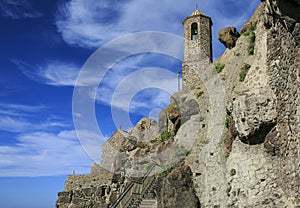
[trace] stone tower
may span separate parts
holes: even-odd
[[[183,88],[185,89],[189,88],[191,89],[195,88],[199,79],[198,73],[205,69],[209,66],[212,61],[212,43],[211,30],[212,22],[211,18],[205,15],[200,11],[196,10],[189,16],[183,21],[184,31],[184,60],[182,64],[182,70]]]

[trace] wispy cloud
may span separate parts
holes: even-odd
[[[44,113],[50,109],[45,106],[33,106],[20,104],[10,103],[0,103],[0,130],[5,131],[18,133],[25,132],[30,132],[40,130],[50,129],[54,129],[64,127],[68,127],[69,125],[61,121],[61,119],[51,116],[47,115],[48,118],[41,120],[40,115]]]
[[[27,0],[4,0],[0,1],[0,7],[1,15],[7,17],[14,19],[33,18],[38,18],[42,16],[42,13],[39,12],[33,9],[32,4]]]
[[[37,132],[22,134],[16,137],[18,144],[13,146],[0,146],[0,155],[1,159],[0,164],[0,176],[23,176],[21,177],[30,176],[50,176],[64,174],[71,174],[74,169],[78,173],[88,173],[91,165],[93,162],[87,155],[81,146],[77,137],[76,132],[71,130],[72,131],[60,131],[59,133]]]
[[[76,78],[80,70],[79,66],[73,63],[69,63],[57,61],[47,61],[45,64],[41,65],[32,65],[23,61],[14,59],[12,61],[23,73],[25,75],[31,79],[35,81],[43,83],[48,85],[59,86],[74,86],[75,84]]]
[[[61,5],[56,23],[58,30],[62,35],[65,41],[70,44],[78,45],[84,47],[98,47],[107,41],[125,34],[132,32],[151,30],[169,32],[173,32],[180,28],[181,24],[180,21],[174,22],[175,18],[169,15],[170,6],[172,5],[172,1],[163,1],[155,2],[148,0],[143,1],[143,2],[135,0],[131,1],[117,1],[105,0],[100,2],[92,0],[73,0],[65,4]],[[177,2],[181,5],[180,9],[188,10],[188,5],[183,3]],[[183,13],[177,6],[172,9],[174,9],[173,14]]]
[[[71,125],[67,122],[56,116],[50,115],[47,113],[51,108],[44,106],[34,106],[12,103],[0,103],[0,128],[1,136],[0,155],[1,159],[0,164],[0,176],[23,176],[50,176],[62,174],[71,174],[74,169],[78,173],[88,173],[92,163],[100,161],[101,144],[105,141],[96,134],[87,130],[70,130]],[[85,136],[83,142],[86,148],[93,157],[95,161],[92,161],[83,148],[77,135]],[[6,135],[5,132],[11,132]]]
[[[127,112],[133,112],[148,116],[148,111],[154,108],[163,108],[169,101],[169,96],[175,92],[177,88],[177,75],[167,69],[153,68],[143,68],[143,66],[154,66],[158,64],[154,60],[159,59],[158,55],[141,54],[128,57],[123,60],[118,62],[107,72],[102,80],[98,80],[94,74],[94,70],[103,70],[96,67],[92,71],[76,82],[76,78],[80,72],[80,68],[72,64],[57,62],[48,62],[44,67],[40,66],[36,67],[18,60],[12,60],[24,74],[31,79],[46,84],[56,86],[96,86],[100,85],[96,97],[96,101],[114,108],[118,108]],[[14,122],[20,127],[18,131],[25,127],[29,127],[29,124],[19,120],[13,120],[6,122],[10,118],[6,117],[2,121],[4,128],[13,130],[6,125]],[[171,68],[175,61],[171,59],[164,59],[164,64]],[[9,109],[10,115],[18,115],[16,111]],[[90,93],[90,99],[94,99],[94,95]],[[153,87],[159,89],[153,91]],[[26,106],[19,106],[25,109]],[[159,65],[163,64],[162,60]],[[0,114],[1,112],[1,104],[0,106]],[[142,107],[145,110],[141,111]],[[113,99],[113,94],[115,98]]]
[[[57,29],[68,44],[78,45],[82,47],[99,47],[105,42],[129,33],[140,31],[161,31],[173,33],[179,35],[183,35],[183,29],[181,23],[184,18],[190,14],[195,3],[193,0],[181,1],[175,2],[171,0],[154,1],[150,0],[138,1],[140,0],[122,1],[118,1],[104,0],[100,2],[92,0],[73,0],[61,5],[56,20]],[[202,1],[200,8],[204,13],[213,18],[214,26],[214,47],[222,49],[216,49],[215,56],[218,56],[224,49],[217,39],[217,33],[222,27],[231,26],[235,26],[239,28],[245,23],[260,1],[257,0],[250,3],[246,1],[218,0]]]
[[[152,68],[143,68],[139,70],[129,73],[122,77],[117,84],[111,83],[108,81],[111,79],[104,80],[104,84],[100,87],[97,93],[96,101],[103,103],[107,105],[112,106],[112,108],[118,108],[126,112],[132,112],[147,116],[148,111],[155,108],[163,108],[168,104],[170,95],[176,92],[177,88],[177,77],[176,73],[169,71],[165,69],[150,67]],[[116,73],[118,78],[118,69],[110,75],[112,76]]]
[[[23,113],[32,113],[39,112],[43,110],[48,109],[48,107],[44,106],[33,106],[20,104],[10,103],[0,103],[0,114],[5,114],[7,113],[9,115],[21,115]]]
[[[19,133],[26,132],[30,132],[38,130],[54,129],[58,127],[67,127],[70,126],[64,123],[65,122],[55,121],[33,121],[33,119],[27,119],[23,117],[15,118],[17,117],[7,116],[0,116],[0,130],[5,131]]]

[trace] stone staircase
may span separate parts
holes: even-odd
[[[139,207],[140,208],[157,208],[157,200],[155,199],[143,199]]]
[[[151,168],[146,172],[142,180],[140,181],[135,181],[133,180],[126,190],[121,194],[118,198],[110,207],[111,208],[157,208],[157,203],[155,191],[155,176],[150,174],[156,171],[154,170],[156,166],[157,165],[153,164],[152,164]]]

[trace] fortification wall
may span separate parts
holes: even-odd
[[[68,176],[66,181],[65,184],[64,191],[68,191],[82,189],[96,187],[100,185],[105,185],[105,184],[109,185],[111,182],[112,178],[112,174],[92,174],[88,175],[72,175]]]

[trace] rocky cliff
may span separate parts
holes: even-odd
[[[183,91],[172,96],[169,106],[161,112],[158,123],[147,118],[143,119],[129,132],[118,130],[104,146],[101,164],[92,166],[91,176],[71,176],[67,179],[64,192],[59,193],[57,204],[58,208],[93,207],[138,207],[145,198],[156,199],[156,206],[162,208],[191,207],[248,207],[300,207],[300,92],[300,0],[264,0],[260,5],[251,18],[240,31],[241,35],[231,27],[228,33],[221,38],[226,46],[226,37],[231,41],[227,50],[205,73],[199,74],[199,82],[194,89]],[[101,167],[112,172],[105,171]]]

